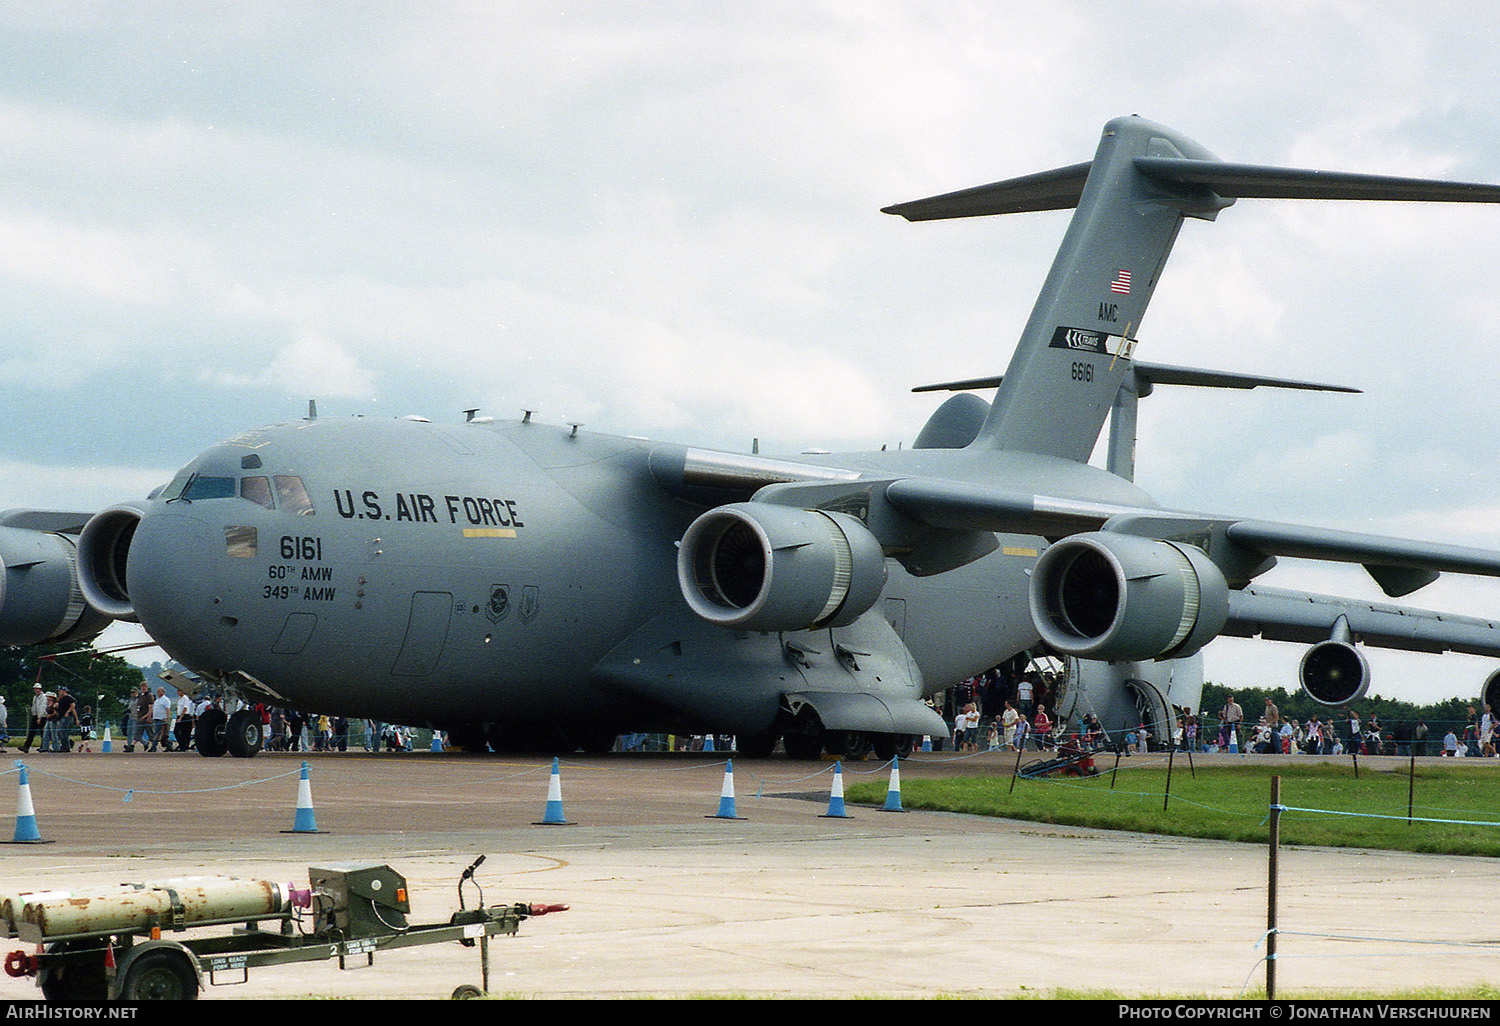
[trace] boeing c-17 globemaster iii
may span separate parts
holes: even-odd
[[[1337,706],[1364,694],[1370,675],[1357,645],[1500,655],[1500,623],[1254,586],[1279,555],[1362,564],[1390,597],[1407,596],[1445,572],[1500,576],[1500,552],[1159,508],[1130,478],[1134,402],[1154,384],[1300,384],[1135,362],[1136,333],[1185,218],[1211,221],[1240,197],[1497,203],[1500,187],[1224,163],[1183,135],[1135,116],[1109,121],[1092,161],[886,208],[910,221],[1077,208],[1004,376],[991,403],[966,393],[944,403],[909,450],[772,458],[617,437],[522,420],[453,422],[320,417],[247,432],[205,451],[153,495],[87,515],[14,510],[0,516],[0,643],[90,638],[112,619],[137,621],[171,657],[232,696],[348,716],[435,726],[469,746],[603,748],[622,732],[734,733],[742,751],[769,752],[779,739],[789,755],[908,750],[913,736],[948,734],[926,697],[1028,651],[1047,651],[1068,661],[1059,714],[1096,714],[1111,733],[1146,720],[1166,738],[1174,707],[1196,708],[1202,688],[1200,649],[1220,634],[1308,643],[1300,682],[1317,701]],[[204,716],[196,737],[202,754],[254,755],[261,737],[253,715]],[[1112,409],[1115,440],[1108,470],[1087,463]]]

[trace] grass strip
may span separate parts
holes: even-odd
[[[1173,770],[1171,795],[1163,810],[1167,768],[1133,768],[1113,781],[1109,771],[1093,778],[1018,779],[1002,776],[903,781],[901,791],[902,807],[981,815],[1053,824],[1259,843],[1267,842],[1271,777],[1282,777],[1282,793],[1281,843],[1291,845],[1388,849],[1422,853],[1500,857],[1500,775],[1439,766],[1418,768],[1413,782],[1404,766],[1397,771],[1374,771],[1362,767],[1357,779],[1349,767],[1321,763],[1303,766],[1198,767],[1195,774],[1179,763]],[[884,783],[862,782],[847,789],[848,801],[881,805],[887,796]],[[1409,786],[1414,791],[1413,822],[1407,823]]]

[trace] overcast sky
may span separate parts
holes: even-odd
[[[0,483],[0,505],[91,509],[148,492],[204,448],[247,427],[319,414],[461,418],[465,408],[733,449],[863,449],[910,444],[939,399],[909,393],[912,385],[1003,371],[1068,220],[1065,212],[913,225],[878,212],[880,206],[1089,159],[1107,118],[1134,112],[1181,130],[1226,160],[1500,182],[1500,13],[1483,4],[1254,0],[1250,2],[796,3],[112,3],[0,3]],[[1500,326],[1500,208],[1243,200],[1213,223],[1188,221],[1140,333],[1139,359],[1347,383],[1364,394],[1158,392],[1143,405],[1137,479],[1164,504],[1500,547],[1495,357]],[[1373,655],[1378,692],[1423,698],[1475,693],[1489,661]],[[1300,649],[1221,640],[1206,651],[1211,679],[1291,686]],[[1444,579],[1408,602],[1500,618],[1500,586]],[[1379,597],[1360,571],[1279,568],[1266,583]]]

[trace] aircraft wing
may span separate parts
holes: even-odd
[[[1488,656],[1500,655],[1500,622],[1483,619],[1279,589],[1248,587],[1230,594],[1229,617],[1221,634],[1236,637],[1259,637],[1266,640],[1314,644],[1330,638],[1341,617],[1354,639],[1383,648],[1432,653],[1451,652]]]
[[[1212,553],[1216,549],[1236,566],[1253,567],[1266,559],[1281,556],[1361,564],[1389,596],[1400,597],[1432,582],[1442,571],[1500,578],[1500,552],[1435,542],[1399,539],[1325,528],[1104,503],[1004,490],[986,486],[929,479],[903,479],[891,482],[884,497],[899,510],[933,527],[1037,534],[1053,539],[1085,531],[1107,530],[1162,539],[1178,539],[1199,542]]]

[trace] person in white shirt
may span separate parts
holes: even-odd
[[[167,696],[164,688],[157,688],[157,697],[152,706],[152,718],[151,741],[146,751],[155,752],[160,744],[165,751],[171,751],[168,732],[172,715],[171,701]]]

